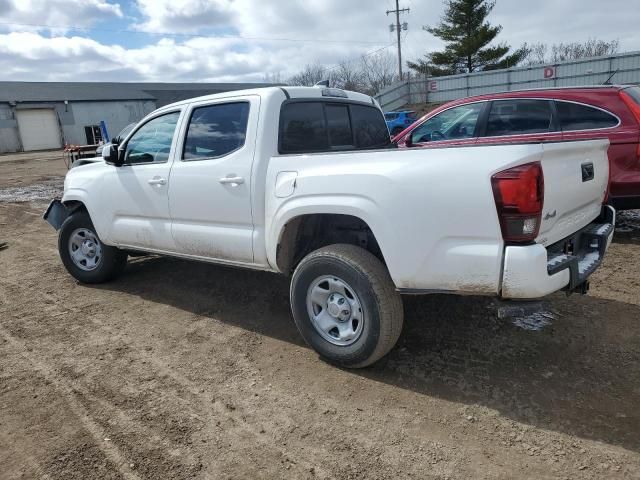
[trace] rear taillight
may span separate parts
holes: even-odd
[[[544,177],[540,162],[534,162],[509,169],[495,174],[491,178],[496,207],[500,221],[503,238],[505,242],[531,242],[536,238],[539,232],[544,199]]]

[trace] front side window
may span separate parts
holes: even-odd
[[[153,163],[162,163],[168,160],[173,139],[177,123],[180,116],[180,112],[174,112],[156,117],[145,124],[136,131],[127,143],[125,154],[125,163],[130,164]]]
[[[448,109],[430,118],[414,130],[411,135],[411,142],[414,144],[435,141],[465,139],[474,137],[478,119],[484,105],[484,103],[474,103]]]
[[[614,116],[604,111],[589,106],[567,102],[557,101],[556,104],[560,126],[563,131],[571,131],[597,129],[615,127],[618,123],[618,119]]]
[[[245,142],[250,106],[248,102],[234,102],[194,108],[189,124],[184,145],[183,160],[198,160],[223,156],[241,148]]]
[[[553,119],[551,106],[551,102],[547,100],[530,100],[526,99],[520,100],[505,100],[493,101],[487,122],[486,137],[545,133],[553,131]]]

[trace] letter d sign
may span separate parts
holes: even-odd
[[[544,70],[544,78],[547,79],[551,79],[556,77],[556,71],[555,67],[545,67]]]

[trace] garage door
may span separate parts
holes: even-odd
[[[53,109],[30,109],[28,110],[18,110],[16,113],[20,133],[24,151],[51,149],[61,148],[61,141],[60,130],[56,114]]]

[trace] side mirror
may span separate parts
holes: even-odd
[[[103,149],[102,153],[103,159],[107,162],[105,163],[111,164],[117,167],[122,166],[124,158],[120,154],[118,149],[118,145],[108,144]]]

